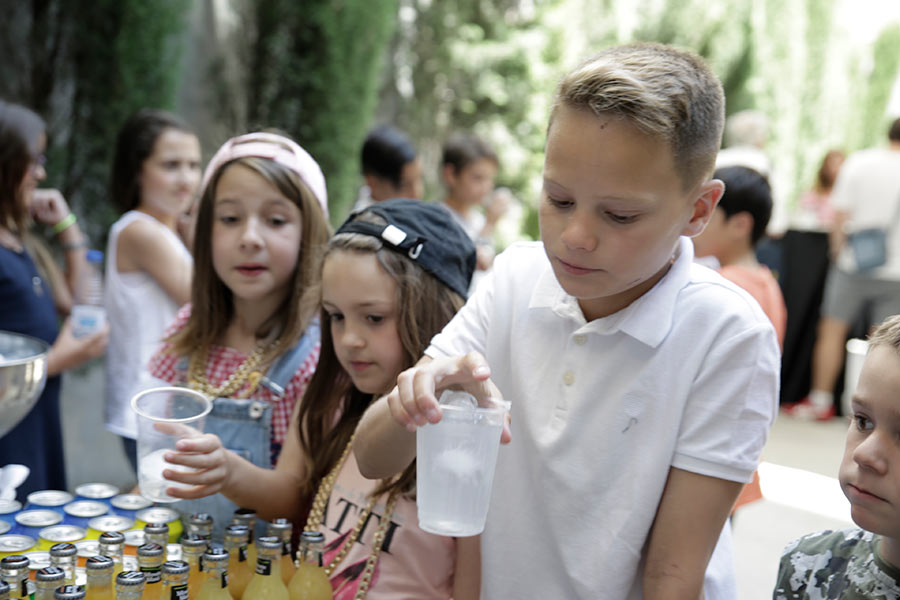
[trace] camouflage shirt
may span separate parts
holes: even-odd
[[[900,600],[900,569],[889,565],[880,558],[875,550],[881,537],[860,529],[848,529],[839,531],[826,531],[805,536],[789,544],[782,555],[773,600],[807,599],[812,600]]]

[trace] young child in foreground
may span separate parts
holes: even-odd
[[[174,474],[172,478],[196,485],[188,490],[171,489],[170,494],[196,498],[218,492],[238,505],[254,509],[265,520],[286,516],[306,530],[321,531],[325,536],[325,572],[330,578],[336,600],[413,598],[462,600],[479,596],[479,538],[452,538],[431,534],[418,527],[415,495],[416,468],[412,458],[398,477],[373,482],[361,476],[350,448],[355,428],[370,402],[391,390],[400,372],[413,365],[430,341],[461,307],[475,267],[475,247],[443,206],[405,199],[391,199],[353,213],[324,246],[315,271],[322,280],[306,295],[321,310],[322,342],[318,367],[293,415],[283,451],[274,470],[250,463],[212,434],[180,442],[172,461],[201,469],[200,473]]]
[[[727,518],[743,484],[750,481],[776,411],[780,354],[773,326],[755,301],[712,270],[694,264],[691,238],[703,231],[723,191],[722,183],[711,178],[722,132],[724,101],[720,83],[698,56],[662,45],[642,44],[607,49],[569,73],[560,84],[550,117],[539,212],[541,243],[516,243],[496,258],[493,270],[453,320],[434,338],[417,366],[402,373],[394,390],[373,404],[358,426],[354,449],[362,474],[375,479],[402,471],[415,455],[415,428],[442,418],[435,392],[457,385],[481,397],[500,394],[512,403],[510,426],[501,439],[512,442],[500,449],[487,524],[482,537],[482,598],[734,599],[736,595]]]
[[[779,600],[840,598],[846,600],[892,600],[900,598],[900,474],[900,378],[900,316],[892,316],[880,324],[870,336],[868,350],[852,400],[852,414],[839,474],[840,485],[851,506],[851,517],[860,528],[810,534],[789,544],[782,555],[774,598]]]

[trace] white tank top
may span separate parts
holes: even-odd
[[[105,276],[105,305],[110,329],[108,346],[106,352],[106,390],[105,421],[107,429],[121,436],[136,438],[136,418],[130,407],[130,399],[135,393],[153,385],[147,366],[152,355],[158,347],[166,329],[173,321],[179,306],[147,272],[120,273],[117,268],[117,245],[119,234],[134,221],[143,220],[151,224],[159,230],[159,243],[172,245],[186,261],[193,262],[190,253],[177,235],[150,215],[136,211],[128,211],[111,227],[107,246]]]

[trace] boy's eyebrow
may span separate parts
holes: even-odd
[[[860,408],[869,412],[871,411],[871,407],[869,403],[865,401],[862,397],[855,393],[852,397],[852,405],[858,406]],[[893,419],[900,422],[900,406],[896,407],[890,407],[885,409]]]
[[[638,196],[639,195],[632,196],[601,194],[596,194],[591,196],[591,199],[609,201],[617,201],[640,202],[649,204],[653,202],[653,198]],[[555,188],[562,192],[569,193],[567,189],[562,185],[544,176],[544,185]]]

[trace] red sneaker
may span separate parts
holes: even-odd
[[[828,421],[836,416],[836,410],[833,404],[826,407],[820,407],[813,404],[808,397],[796,403],[783,404],[780,411],[787,415],[798,419],[810,421]]]

